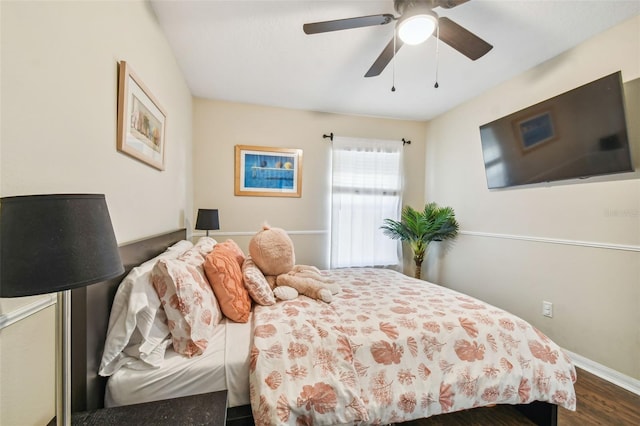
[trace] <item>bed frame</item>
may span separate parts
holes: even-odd
[[[165,251],[167,247],[186,238],[186,229],[180,229],[120,246],[119,251],[125,270],[122,275],[113,279],[82,288],[72,290],[72,359],[71,364],[72,412],[92,410],[104,407],[104,398],[107,379],[97,374],[102,357],[112,303],[119,284],[132,268]],[[534,402],[526,405],[517,405],[516,408],[538,425],[557,426],[557,406],[546,402]],[[238,416],[245,420],[250,414],[249,405],[229,410],[228,419]]]

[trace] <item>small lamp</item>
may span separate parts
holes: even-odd
[[[200,230],[206,230],[206,235],[209,236],[209,230],[219,230],[219,220],[218,209],[198,209],[198,211],[195,229]]]
[[[430,9],[422,5],[417,5],[412,7],[404,13],[398,22],[398,37],[405,43],[409,45],[415,45],[420,44],[427,40],[434,32],[438,25],[438,19],[436,14]]]
[[[104,194],[56,194],[7,197],[0,198],[0,297],[18,297],[57,292],[56,317],[56,425],[69,425],[71,418],[70,380],[71,308],[71,290],[116,277],[124,273]]]

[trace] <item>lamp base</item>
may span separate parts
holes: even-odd
[[[57,293],[56,314],[56,426],[69,426],[71,423],[71,400],[70,396],[71,388],[71,290],[66,290]]]

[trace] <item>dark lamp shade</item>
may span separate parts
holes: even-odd
[[[202,230],[219,230],[219,220],[218,209],[199,209],[198,212],[195,229]]]
[[[0,297],[17,297],[57,292],[85,286],[116,277],[124,273],[104,194],[57,194],[8,197],[0,198]]]

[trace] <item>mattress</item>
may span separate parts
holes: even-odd
[[[121,368],[108,379],[105,395],[105,406],[110,407],[140,403],[223,390],[228,390],[228,406],[231,407],[249,404],[249,354],[252,336],[251,331],[252,318],[246,323],[236,323],[225,318],[217,326],[207,349],[202,355],[188,358],[175,352],[170,348],[166,352],[164,362],[160,368],[137,370],[125,367]]]

